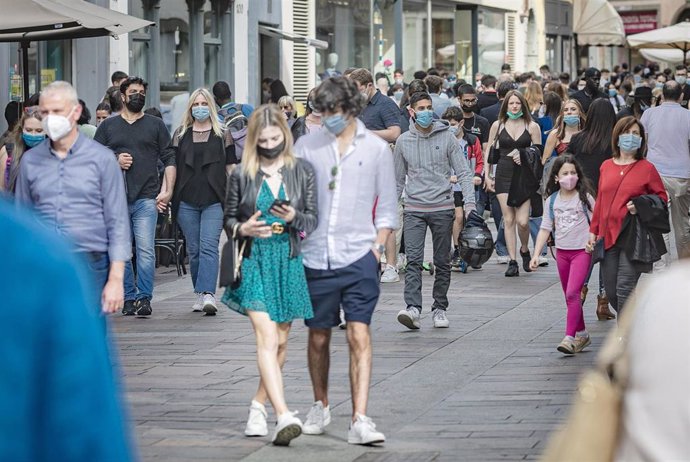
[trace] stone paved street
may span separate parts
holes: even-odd
[[[369,414],[388,438],[382,448],[353,446],[345,443],[350,412],[347,351],[344,331],[334,331],[329,390],[334,419],[324,436],[301,436],[287,448],[271,447],[269,437],[252,439],[242,436],[248,407],[258,382],[253,334],[248,319],[221,307],[217,317],[205,317],[191,311],[193,297],[189,275],[178,279],[171,269],[160,268],[153,315],[150,319],[116,317],[112,323],[124,368],[129,406],[142,461],[356,461],[360,462],[518,460],[538,458],[552,429],[565,418],[579,372],[591,364],[606,332],[614,323],[596,322],[594,288],[586,304],[586,319],[593,344],[579,356],[565,358],[554,349],[564,335],[565,307],[553,260],[548,268],[512,279],[502,277],[506,267],[491,261],[480,271],[453,274],[450,292],[449,329],[433,329],[429,312],[424,311],[421,331],[411,332],[396,322],[396,312],[402,308],[403,282],[384,285],[381,299],[373,320],[374,358]],[[306,329],[301,321],[294,324],[284,375],[288,404],[303,420],[313,400],[306,362]],[[425,311],[429,309],[432,276],[424,276]],[[275,419],[269,406],[269,423]]]

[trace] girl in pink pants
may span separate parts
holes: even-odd
[[[590,344],[590,338],[585,326],[580,294],[590,269],[591,256],[586,247],[589,237],[589,225],[594,204],[594,199],[589,193],[589,184],[575,158],[567,153],[558,157],[553,163],[548,183],[545,188],[547,198],[545,202],[541,228],[535,244],[535,255],[530,264],[532,270],[538,269],[538,256],[551,234],[555,241],[557,267],[565,296],[567,308],[566,335],[556,349],[567,355],[572,355],[581,351]]]

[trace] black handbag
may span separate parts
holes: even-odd
[[[498,140],[499,135],[501,130],[501,126],[499,126],[492,145],[489,150],[489,153],[486,161],[490,164],[498,164],[500,157],[500,150]]]
[[[240,222],[233,226],[232,235],[223,247],[221,255],[221,263],[219,273],[219,287],[229,287],[234,290],[240,286],[242,277],[241,270],[241,266],[248,239],[239,237],[239,231]]]

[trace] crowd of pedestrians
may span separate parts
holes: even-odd
[[[382,283],[396,283],[404,271],[404,304],[396,320],[410,330],[421,329],[423,271],[433,271],[431,317],[434,328],[450,328],[448,294],[452,271],[479,271],[486,262],[464,261],[462,232],[471,223],[494,220],[496,263],[507,265],[504,276],[514,278],[549,264],[546,247],[552,248],[567,307],[565,336],[556,349],[567,355],[577,354],[591,343],[582,312],[594,263],[600,265],[596,316],[601,320],[614,319],[623,309],[643,273],[669,265],[669,233],[674,237],[679,258],[690,257],[690,113],[687,107],[690,91],[684,66],[670,71],[585,68],[572,80],[569,75],[552,76],[545,66],[536,73],[513,74],[505,65],[500,76],[482,75],[472,84],[438,68],[417,72],[409,83],[398,69],[394,81],[365,69],[347,69],[342,76],[327,77],[301,102],[291,96],[280,79],[262,82],[264,104],[257,107],[235,101],[226,81],[190,91],[171,134],[155,108],[146,109],[147,82],[118,72],[95,113],[96,126],[74,88],[64,81],[48,85],[11,120],[0,151],[0,185],[20,206],[31,205],[51,229],[70,238],[102,295],[93,302],[93,314],[121,312],[124,316],[151,317],[155,269],[155,234],[159,214],[169,214],[184,234],[195,301],[191,310],[216,315],[219,268],[229,274],[220,302],[248,318],[254,330],[260,378],[245,430],[247,436],[268,436],[268,401],[276,414],[272,443],[285,446],[302,433],[320,435],[331,422],[328,387],[331,333],[336,326],[346,329],[353,406],[347,442],[354,444],[382,444],[386,438],[367,415],[372,358],[370,325]],[[303,423],[287,405],[282,378],[291,323],[302,318],[309,329],[308,360],[315,401]],[[424,260],[427,228],[433,244],[431,260]],[[229,242],[220,256],[221,231],[226,230]]]

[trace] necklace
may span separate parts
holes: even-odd
[[[632,165],[634,165],[635,161],[632,162],[628,164],[619,165],[617,164],[620,168],[620,175],[623,176],[629,170]]]

